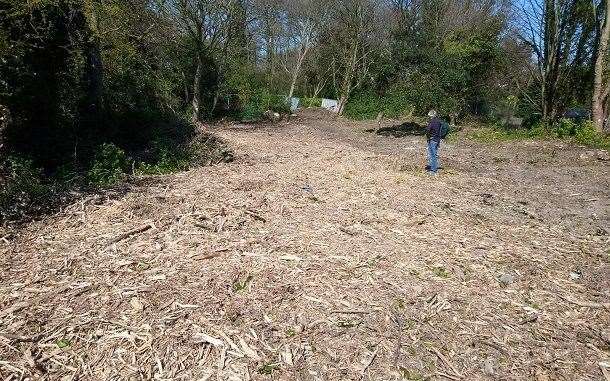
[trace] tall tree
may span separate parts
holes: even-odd
[[[595,125],[599,132],[603,132],[606,127],[608,115],[608,99],[610,92],[610,81],[606,78],[608,67],[608,45],[610,37],[610,8],[608,0],[604,0],[600,3],[599,7],[604,16],[602,18],[594,70],[595,71],[594,82],[592,112],[592,117]]]
[[[278,63],[278,51],[281,49],[280,42],[284,26],[283,20],[285,19],[286,9],[283,0],[254,0],[253,5],[253,10],[255,18],[255,26],[256,34],[259,40],[259,52],[264,62],[268,90],[275,91],[277,86],[275,82]]]
[[[334,18],[336,23],[331,30],[330,37],[336,57],[331,58],[334,69],[335,85],[339,97],[338,108],[338,114],[342,115],[353,91],[361,87],[369,76],[371,67],[374,61],[375,53],[385,45],[383,42],[388,40],[382,35],[385,30],[382,26],[382,20],[379,19],[380,9],[376,2],[369,0],[339,0],[334,3]]]
[[[288,93],[289,99],[293,96],[305,61],[311,50],[315,45],[321,29],[325,23],[326,15],[323,2],[316,0],[300,0],[289,2],[287,11],[286,30],[287,37],[285,41],[284,66],[290,77],[290,85]]]
[[[164,4],[166,9],[177,22],[181,30],[188,38],[194,57],[195,62],[192,83],[192,93],[191,97],[192,117],[193,121],[199,121],[202,116],[202,81],[206,63],[216,55],[220,46],[226,36],[232,0],[168,0]]]
[[[592,32],[585,21],[578,17],[580,9],[584,6],[589,6],[592,2],[581,0],[528,0],[525,6],[521,8],[517,32],[520,39],[529,46],[533,53],[534,59],[532,75],[538,86],[537,98],[540,112],[544,121],[548,123],[554,122],[565,108],[569,106],[574,90],[565,85],[577,67],[577,61],[583,60],[582,52],[577,53],[577,49],[589,40]]]

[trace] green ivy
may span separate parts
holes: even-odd
[[[101,186],[106,186],[115,184],[122,180],[129,166],[130,161],[127,156],[124,150],[111,143],[103,143],[97,150],[92,165],[87,174],[87,178],[91,184]]]

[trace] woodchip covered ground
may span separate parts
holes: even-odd
[[[442,147],[444,171],[436,178],[424,174],[424,143],[421,137],[390,138],[364,132],[375,124],[337,121],[319,112],[305,112],[301,117],[273,125],[231,125],[214,128],[236,151],[235,163],[195,169],[185,173],[135,181],[125,190],[87,196],[55,215],[4,234],[0,246],[0,379],[105,380],[606,380],[610,378],[610,166],[603,152],[552,142],[514,142],[489,146],[457,138]]]

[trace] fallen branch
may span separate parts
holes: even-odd
[[[497,350],[503,354],[507,356],[509,355],[509,352],[504,348],[500,345],[493,342],[484,340],[482,340],[478,341],[482,344],[490,347]]]
[[[377,356],[378,350],[374,350],[376,351],[371,354],[369,361],[365,364],[361,373],[361,380],[363,380],[368,369],[372,364],[376,358]]]
[[[600,303],[576,300],[569,297],[558,294],[559,297],[564,300],[572,304],[582,307],[586,307],[600,309],[606,309],[610,311],[610,303]]]
[[[348,314],[359,315],[364,315],[372,313],[372,311],[356,310],[334,310],[330,312],[332,313],[330,314],[343,314],[350,315]]]
[[[5,333],[0,333],[0,336],[2,336],[11,341],[15,343],[24,342],[36,342],[40,340],[43,336],[44,335],[40,334],[33,336],[28,337],[28,336],[17,335],[13,334]]]
[[[226,252],[230,251],[230,248],[219,248],[210,253],[202,255],[201,254],[197,254],[190,256],[191,259],[202,260],[207,260],[223,256]]]
[[[245,214],[246,214],[252,217],[257,220],[262,222],[266,222],[267,220],[263,217],[261,216],[257,213],[251,210],[247,209],[246,211],[245,209]]]
[[[436,375],[440,377],[443,377],[448,379],[458,381],[462,378],[455,376],[440,372],[437,372]]]
[[[357,233],[350,230],[346,228],[341,226],[339,229],[340,231],[351,236],[353,236],[357,235]]]
[[[122,241],[131,237],[142,233],[154,228],[154,224],[150,223],[146,225],[119,235],[111,240],[108,244],[108,245],[112,245]]]
[[[464,377],[446,357],[437,349],[431,346],[430,350],[452,371],[458,378],[459,379],[463,379]]]

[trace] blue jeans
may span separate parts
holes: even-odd
[[[432,172],[436,173],[438,170],[439,165],[438,158],[438,150],[441,142],[433,140],[429,140],[428,143],[428,162],[429,170]]]

